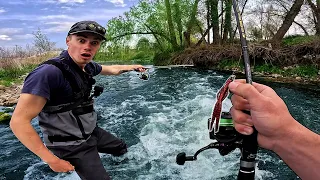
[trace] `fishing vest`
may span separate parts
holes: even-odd
[[[48,146],[57,146],[76,145],[80,144],[88,139],[96,126],[97,119],[97,115],[93,107],[93,100],[92,96],[90,97],[92,87],[95,82],[91,75],[88,74],[83,71],[74,63],[71,65],[64,62],[63,58],[58,60],[56,59],[49,60],[41,64],[50,64],[55,66],[60,69],[64,77],[70,84],[73,93],[71,98],[71,102],[63,104],[59,104],[48,101],[38,116],[39,120],[39,125],[43,133],[44,143]]]

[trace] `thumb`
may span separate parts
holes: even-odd
[[[250,101],[254,101],[258,99],[261,95],[257,89],[253,86],[250,84],[246,83],[246,84],[233,81],[229,85],[229,90],[234,94],[242,97],[250,102]]]

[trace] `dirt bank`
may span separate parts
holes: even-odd
[[[18,100],[19,96],[21,92],[22,87],[22,83],[21,85],[14,85],[10,87],[7,87],[0,85],[0,106],[3,106],[10,107],[16,104]]]

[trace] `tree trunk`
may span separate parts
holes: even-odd
[[[232,1],[230,0],[225,0],[225,21],[224,25],[223,38],[222,40],[223,44],[227,42],[228,38],[229,33],[230,35],[231,29],[231,17]]]
[[[182,30],[183,32],[182,23],[181,17],[180,4],[180,0],[175,0],[175,1],[174,5],[173,3],[174,9],[175,18],[174,19],[178,29],[179,38],[180,42],[180,45],[182,48],[183,44],[183,39]]]
[[[207,36],[208,35],[211,28],[212,27],[208,27],[208,29],[206,30],[204,34],[202,34],[202,36],[198,42],[197,41],[196,47],[200,45],[203,41],[204,39],[205,41],[205,36]]]
[[[221,12],[219,17],[219,19],[221,15],[221,30],[220,34],[222,37],[223,33],[223,29],[224,19],[223,15],[224,11],[225,11],[223,7],[224,7],[224,0],[220,0],[221,4],[220,6],[221,8]]]
[[[316,6],[311,0],[307,0],[307,1],[311,8],[315,17],[314,24],[315,22],[316,35],[319,36],[320,36],[320,0],[316,0]]]
[[[211,11],[211,24],[213,31],[213,44],[220,44],[220,40],[219,25],[218,7],[218,0],[209,0],[210,7]]]
[[[172,19],[172,15],[171,8],[169,0],[165,0],[165,4],[166,8],[167,19],[169,31],[170,37],[170,41],[174,50],[177,50],[178,48],[178,46],[175,34],[174,27]]]
[[[304,1],[305,0],[295,0],[294,3],[285,17],[284,21],[283,22],[281,27],[280,28],[273,37],[272,40],[275,44],[278,44],[282,39],[289,29],[293,22],[295,18],[298,14],[300,11],[302,5]]]
[[[198,8],[198,4],[200,0],[195,0],[194,4],[193,4],[191,13],[189,22],[186,24],[188,24],[187,26],[187,30],[184,34],[187,42],[188,43],[187,46],[189,47],[191,44],[190,38],[191,34],[191,31],[193,27],[195,24],[196,16]]]
[[[210,44],[210,27],[209,29],[210,25],[210,15],[211,11],[210,6],[210,0],[206,0],[207,15],[207,26],[208,30],[207,37],[207,43]]]

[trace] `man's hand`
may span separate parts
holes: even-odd
[[[131,71],[144,72],[147,68],[141,65],[112,65],[106,66],[108,65],[102,65],[102,72],[101,70],[100,74],[105,75],[118,75],[125,72]]]
[[[232,93],[234,93],[231,99],[233,106],[231,109],[232,118],[234,122],[235,129],[239,132],[246,135],[254,133],[252,126],[255,126],[258,132],[258,142],[260,146],[267,149],[274,150],[274,146],[276,143],[284,138],[287,138],[292,128],[296,123],[296,122],[290,114],[286,105],[282,99],[278,96],[274,90],[267,86],[261,84],[255,83],[251,85],[247,84],[243,81],[237,81],[229,84],[229,88]],[[251,115],[246,114],[242,111],[250,111]]]
[[[139,72],[144,72],[148,69],[147,68],[141,65],[133,65],[134,70],[133,68],[133,70]]]
[[[50,162],[48,162],[49,167],[55,172],[65,172],[74,171],[75,169],[73,165],[72,165],[67,161],[57,158],[54,161]]]

